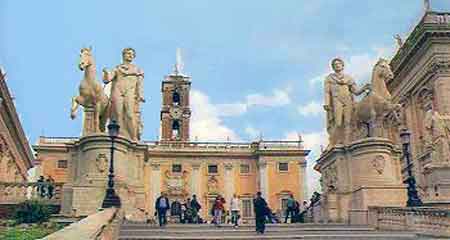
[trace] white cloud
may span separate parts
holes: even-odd
[[[247,95],[244,101],[233,103],[229,103],[215,104],[213,105],[217,116],[222,117],[239,116],[247,112],[250,107],[262,106],[265,107],[276,107],[285,105],[290,103],[291,101],[289,94],[289,88],[284,89],[275,89],[271,95],[266,95],[258,93],[254,94]]]
[[[308,79],[309,86],[312,87],[323,83],[324,79],[328,76],[329,73],[325,73],[320,75],[319,75],[310,79],[309,81]]]
[[[264,106],[273,107],[285,105],[289,104],[291,101],[289,94],[289,92],[287,89],[283,90],[279,89],[275,89],[272,94],[272,95],[267,96],[260,94],[252,94],[247,96],[246,98],[246,102],[247,106],[258,106],[256,105]]]
[[[315,162],[320,155],[321,151],[321,147],[325,148],[328,143],[328,135],[325,129],[321,131],[308,133],[306,134],[302,134],[303,144],[306,150],[311,150],[311,152],[307,158],[307,177],[308,193],[308,197],[311,196],[314,191],[319,191],[320,185],[319,178],[320,180],[320,175],[317,171],[313,169]],[[293,140],[298,141],[298,132],[290,132],[285,135],[285,140]]]
[[[304,116],[315,116],[319,115],[323,113],[323,110],[322,103],[319,103],[315,101],[312,101],[308,103],[309,104],[299,106],[298,109],[297,109],[300,114]]]
[[[247,105],[242,103],[232,103],[230,104],[219,104],[215,105],[218,110],[218,114],[221,116],[235,116],[244,114],[248,109]]]
[[[257,139],[260,135],[261,132],[258,130],[250,126],[247,126],[244,130],[247,135],[252,139]]]
[[[236,141],[240,140],[237,134],[231,129],[224,125],[220,118],[219,109],[214,105],[209,102],[208,96],[201,92],[193,89],[191,92],[191,96],[192,116],[190,134],[192,137],[196,138],[201,141],[223,141],[227,139],[227,136],[231,141]]]

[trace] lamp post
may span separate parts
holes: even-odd
[[[117,194],[115,193],[114,184],[114,142],[119,133],[119,129],[120,127],[115,120],[112,120],[108,125],[108,132],[112,142],[111,147],[110,160],[110,164],[108,177],[108,181],[105,198],[104,199],[102,204],[102,208],[106,208],[115,207],[120,208],[121,206],[121,201]]]
[[[400,135],[401,141],[402,143],[403,155],[406,159],[406,167],[408,176],[407,177],[405,181],[403,182],[407,184],[407,192],[408,196],[407,205],[409,207],[421,206],[423,204],[420,198],[419,198],[416,186],[416,182],[415,178],[412,174],[412,170],[411,169],[412,165],[410,157],[411,156],[410,149],[410,143],[411,133],[406,128],[401,130]]]

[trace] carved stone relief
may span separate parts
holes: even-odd
[[[171,174],[169,170],[165,170],[165,183],[167,188],[167,192],[169,196],[184,196],[188,194],[187,183],[188,172],[184,171],[180,174]]]
[[[335,166],[331,166],[327,168],[323,174],[323,183],[324,191],[331,192],[333,192],[337,190],[337,184],[338,180],[337,175],[338,177],[337,167]]]
[[[219,192],[218,189],[218,181],[216,177],[215,176],[211,176],[208,180],[208,193],[211,194],[217,194]]]
[[[386,160],[384,156],[382,155],[377,155],[371,160],[371,164],[374,169],[375,169],[378,174],[383,174],[385,168],[386,162]]]
[[[95,161],[97,170],[101,173],[103,173],[107,171],[108,163],[108,159],[105,153],[99,153]]]

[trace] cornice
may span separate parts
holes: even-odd
[[[392,59],[390,63],[395,76],[397,76],[405,67],[405,65],[409,64],[409,60],[424,46],[426,42],[436,38],[450,40],[450,24],[442,23],[435,20],[434,21],[434,17],[439,16],[446,13],[440,13],[432,12],[424,15],[422,19],[419,23],[414,29]]]
[[[6,84],[4,73],[0,71],[0,97],[3,99],[0,104],[0,117],[5,116],[7,119],[4,118],[5,122],[12,124],[13,128],[9,130],[17,149],[22,158],[27,169],[31,168],[33,166],[32,163],[34,158],[28,141],[25,135],[21,124],[16,111],[12,98],[8,88]],[[6,113],[6,116],[2,114],[2,112]]]

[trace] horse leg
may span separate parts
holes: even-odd
[[[377,127],[376,120],[376,113],[375,109],[372,108],[370,111],[370,118],[367,124],[368,126],[368,137],[372,137],[376,136],[376,134],[375,132]]]
[[[99,103],[100,107],[99,111],[99,129],[101,132],[105,132],[106,120],[107,122],[108,116],[108,109],[109,105],[107,99],[104,99]]]
[[[70,115],[71,119],[75,119],[76,117],[77,110],[79,106],[84,104],[84,98],[80,96],[75,96],[77,97],[73,97],[72,100],[71,113]]]

